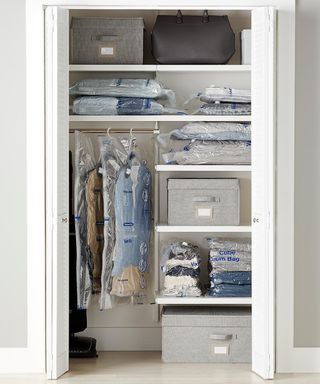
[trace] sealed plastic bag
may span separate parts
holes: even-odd
[[[121,98],[98,96],[83,96],[74,100],[73,105],[73,111],[75,114],[86,115],[160,115],[169,110],[151,99],[141,98]]]
[[[115,241],[115,214],[114,210],[115,186],[120,168],[124,165],[127,159],[127,155],[124,148],[118,140],[107,135],[99,135],[98,139],[100,150],[101,167],[100,171],[102,175],[103,185],[103,190],[104,210],[103,214],[104,218],[104,245],[102,255],[101,293],[100,302],[100,309],[102,310],[111,308],[113,306],[111,294],[110,294],[112,287],[112,272]]]
[[[239,103],[224,103],[217,102],[213,103],[210,103],[204,104],[198,109],[196,113],[208,115],[251,115],[251,104]]]
[[[221,284],[209,289],[208,294],[209,296],[220,297],[251,297],[252,292],[252,288],[251,284],[245,285],[244,285]]]
[[[162,154],[163,160],[166,164],[176,163],[179,164],[251,164],[251,142],[239,141],[203,141],[195,140],[189,141],[177,140],[172,142],[172,144],[168,152]]]
[[[200,251],[197,246],[185,241],[175,241],[164,245],[161,250],[161,269],[164,273],[169,271],[177,266],[195,269],[198,269],[200,265]]]
[[[251,124],[247,123],[223,122],[193,122],[185,125],[181,129],[176,129],[168,133],[162,133],[157,136],[157,140],[160,145],[165,148],[169,148],[171,140],[194,140],[213,141],[220,140],[227,141],[225,140],[242,141],[251,141]]]
[[[209,263],[212,269],[211,274],[217,272],[245,271],[251,271],[251,245],[249,240],[228,240],[220,238],[209,238],[207,239],[210,250],[209,253]]]
[[[226,271],[224,272],[211,272],[209,276],[209,279],[211,284],[211,288],[213,288],[220,284],[243,285],[251,285],[251,271]]]
[[[93,293],[99,293],[101,289],[102,254],[102,252],[104,245],[104,238],[103,233],[104,229],[103,210],[102,182],[102,178],[97,169],[94,169],[89,172],[87,177],[85,195],[86,193],[87,215],[87,245],[89,249],[92,261],[93,289]]]
[[[188,242],[175,241],[165,245],[161,251],[161,269],[165,274],[162,294],[166,296],[173,296],[182,297],[187,296],[196,297],[201,295],[201,291],[199,279],[200,269],[199,270],[200,260],[200,252],[198,247]]]
[[[93,262],[88,244],[87,221],[87,211],[86,186],[88,174],[96,168],[96,158],[92,143],[89,137],[80,133],[78,130],[75,133],[75,166],[74,164],[75,173],[74,206],[75,224],[76,238],[77,262],[77,302],[79,309],[86,309],[92,292],[93,266]]]
[[[210,270],[209,278],[211,286],[208,292],[209,296],[228,297],[251,297],[251,244],[249,240],[243,239],[238,239],[230,240],[219,238],[208,238],[207,241],[210,249],[209,254],[209,269]]]
[[[151,174],[145,163],[137,159],[132,151],[129,155],[128,163],[120,169],[116,183],[115,190],[115,219],[116,241],[114,251],[114,261],[112,273],[112,295],[123,297],[134,296],[141,296],[146,295],[147,283],[147,275],[149,263],[150,242],[151,230]]]
[[[251,103],[251,91],[247,89],[238,89],[226,87],[218,87],[213,85],[207,88],[206,88],[204,93],[200,94],[200,100],[209,103],[213,103],[217,101],[223,102],[238,103]]]
[[[114,79],[90,79],[80,80],[70,87],[70,95],[100,96],[132,98],[167,98],[172,106],[175,102],[175,96],[173,91],[162,87],[156,80],[150,79],[136,79],[116,78]]]
[[[194,122],[187,124],[182,127],[171,132],[171,137],[175,139],[182,140],[194,139],[197,140],[226,140],[247,141],[251,141],[251,124],[230,122]]]

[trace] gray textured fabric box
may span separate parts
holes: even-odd
[[[144,25],[143,18],[115,18],[93,17],[72,17],[70,39],[71,37],[71,62],[74,64],[143,64],[143,47]]]
[[[219,363],[251,363],[251,311],[249,308],[197,307],[165,307],[162,316],[162,358],[163,362],[206,363],[214,362]]]
[[[168,179],[168,225],[239,225],[239,219],[240,215],[239,210],[240,188],[238,179],[214,179]]]

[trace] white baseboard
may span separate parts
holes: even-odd
[[[121,327],[117,328],[113,327],[103,328],[89,327],[80,335],[93,337],[97,339],[97,350],[100,351],[161,351],[161,327]]]

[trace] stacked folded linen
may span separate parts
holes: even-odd
[[[208,292],[209,296],[230,297],[251,297],[251,245],[249,241],[239,240],[233,240],[233,241],[217,238],[212,238],[208,239],[209,250],[209,269],[211,270],[209,276],[210,284],[210,288]]]
[[[165,272],[163,295],[170,296],[191,296],[196,297],[201,295],[199,279],[200,269],[199,271],[200,257],[200,252],[198,247],[187,242],[178,242],[180,241],[170,243],[164,246],[162,250],[161,261],[162,259],[161,268],[163,272]]]

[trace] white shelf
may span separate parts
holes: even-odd
[[[156,165],[155,167],[156,171],[161,172],[251,172],[251,165]]]
[[[225,297],[227,298],[205,296],[201,297],[175,297],[161,296],[161,295],[156,297],[155,304],[166,305],[222,305],[239,306],[237,305],[250,306],[252,303],[252,297]]]
[[[251,65],[158,65],[154,64],[132,65],[127,65],[123,64],[115,65],[111,64],[107,65],[104,65],[69,65],[69,70],[72,72],[251,72]]]
[[[236,122],[251,122],[251,116],[229,116],[195,115],[107,115],[69,115],[69,122],[130,122],[135,121],[146,122],[150,121],[152,122],[171,121],[173,122],[178,121],[199,121]]]
[[[157,71],[160,72],[251,72],[251,65],[157,65]]]
[[[251,233],[252,229],[251,226],[242,226],[244,225],[236,226],[184,226],[162,225],[156,225],[155,230],[160,233]]]

